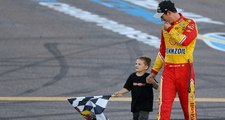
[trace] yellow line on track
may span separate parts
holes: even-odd
[[[198,35],[198,39],[211,41],[214,42],[220,43],[225,45],[225,41],[224,40],[216,39],[217,38],[212,38],[202,35]]]
[[[66,101],[67,101],[68,98],[71,98],[69,97],[0,97],[0,101],[53,101],[58,102],[63,101],[61,102]],[[225,102],[225,98],[196,98],[196,102],[218,102],[216,103],[221,102]],[[129,97],[112,97],[111,96],[110,101],[131,101],[131,98]],[[180,100],[177,98],[175,98],[175,101],[177,102]]]

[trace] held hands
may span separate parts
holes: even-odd
[[[146,79],[146,83],[151,84],[153,84],[155,81],[154,77],[155,79],[155,74],[151,73]]]
[[[155,76],[157,76],[153,73],[151,73],[146,79],[146,83],[151,84],[152,84],[154,89],[158,89],[158,84],[155,79]]]

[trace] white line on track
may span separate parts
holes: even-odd
[[[159,38],[156,36],[150,35],[139,30],[137,30],[131,27],[125,26],[127,25],[119,24],[118,22],[107,19],[108,18],[101,17],[97,15],[81,9],[79,9],[73,6],[71,6],[65,3],[56,2],[54,3],[42,2],[38,3],[43,6],[45,6],[52,9],[63,13],[82,20],[87,22],[96,23],[96,25],[108,30],[110,30],[116,33],[118,33],[127,37],[144,43],[154,47],[157,48],[159,48],[160,42],[160,38]],[[198,34],[198,39],[204,40],[221,43],[221,44],[225,44],[225,42],[221,40],[213,38]]]
[[[202,35],[199,34],[198,37],[198,39],[210,41],[218,43],[223,44],[225,45],[225,41],[223,40],[212,38]]]
[[[56,2],[53,3],[43,2],[38,3],[43,6],[45,6],[56,11],[69,15],[73,17],[78,18],[86,22],[93,23],[97,24],[96,25],[108,30],[112,31],[119,34],[124,35],[129,38],[134,39],[154,47],[157,48],[159,48],[160,40],[158,37],[151,35],[135,29],[131,27],[125,26],[127,25],[120,24],[117,22],[100,16],[87,11],[82,10],[68,4],[64,3]]]

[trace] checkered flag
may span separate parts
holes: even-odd
[[[110,97],[112,96],[110,95],[103,95],[105,96],[101,96],[85,97],[77,97],[69,98],[68,100],[73,107],[87,120],[109,120],[103,113],[103,112],[106,107]]]

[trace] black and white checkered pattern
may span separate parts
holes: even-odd
[[[72,105],[80,114],[86,118],[86,117],[90,117],[91,120],[109,120],[103,113],[103,112],[106,107],[110,97],[112,96],[110,95],[103,95],[105,96],[101,96],[85,97],[77,97],[69,98],[68,100]],[[85,115],[83,114],[85,112],[90,113],[92,114]]]

